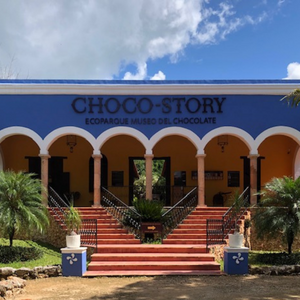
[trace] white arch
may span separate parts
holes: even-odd
[[[149,141],[147,137],[141,132],[136,129],[129,127],[119,126],[107,130],[98,136],[98,137],[96,141],[96,148],[94,149],[100,150],[106,141],[115,136],[122,135],[127,135],[131,136],[135,138],[145,147],[146,153],[147,154],[152,154],[152,150],[149,146]]]
[[[151,137],[150,142],[151,149],[162,139],[165,137],[172,135],[178,135],[186,138],[195,146],[197,150],[197,154],[203,154],[201,151],[202,147],[202,143],[200,138],[193,132],[191,130],[180,127],[169,127],[161,130],[156,133]]]
[[[56,140],[63,136],[71,134],[73,135],[77,135],[83,138],[88,141],[93,148],[94,149],[94,154],[98,154],[96,153],[95,152],[96,147],[95,149],[96,140],[94,136],[87,131],[83,129],[77,127],[69,126],[65,126],[67,127],[62,127],[55,130],[48,134],[45,138],[43,142],[43,147],[40,154],[42,154],[47,155],[50,147]]]
[[[295,157],[294,162],[294,179],[297,179],[300,175],[300,147],[298,147]]]
[[[8,137],[15,135],[22,135],[26,136],[30,138],[37,144],[40,149],[42,148],[43,141],[42,139],[37,133],[30,129],[25,127],[15,126],[11,126],[13,127],[10,127],[0,130],[0,143]]]
[[[231,135],[237,137],[245,143],[248,148],[250,152],[249,154],[257,154],[257,148],[255,148],[255,145],[253,137],[248,133],[240,128],[228,126],[224,126],[215,129],[209,132],[204,136],[202,140],[203,144],[203,150],[207,144],[214,138],[220,135],[222,135],[226,134]]]
[[[271,136],[278,135],[283,135],[287,136],[291,138],[299,145],[300,145],[300,132],[297,130],[293,128],[285,126],[277,126],[268,129],[264,131],[259,135],[257,137],[255,140],[255,144],[257,148],[258,150],[258,148],[265,139]]]

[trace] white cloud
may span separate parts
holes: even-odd
[[[1,21],[0,34],[0,66],[10,65],[11,57],[15,57],[14,64],[19,71],[19,78],[33,78],[58,79],[62,78],[73,79],[110,79],[120,77],[123,71],[125,79],[147,79],[152,77],[147,74],[147,61],[168,57],[175,64],[189,44],[208,44],[217,42],[246,24],[252,24],[261,20],[246,16],[237,17],[233,6],[226,3],[231,0],[219,2],[219,6],[213,9],[209,0],[103,0],[47,0],[16,0],[12,1],[0,0],[0,17]],[[136,74],[127,71],[127,66],[136,66]],[[158,71],[153,77],[159,77],[164,75],[162,71]]]
[[[296,62],[292,62],[294,63],[290,63],[287,68],[287,77],[284,79],[300,79],[300,63]]]
[[[152,77],[151,76],[151,80],[165,80],[166,78],[165,74],[161,71],[157,71],[159,72],[157,73]]]
[[[142,80],[146,78],[147,72],[147,64],[145,63],[143,64],[138,65],[137,72],[136,74],[132,74],[131,72],[126,72],[123,79],[126,80]]]

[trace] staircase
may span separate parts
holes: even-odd
[[[214,261],[214,256],[206,252],[205,246],[199,245],[165,245],[141,244],[139,245],[107,245],[98,248],[98,251],[92,255],[92,260],[88,266],[88,270],[83,276],[141,276],[164,275],[215,275],[220,274],[220,265]]]
[[[228,208],[220,207],[209,207],[201,208],[197,207],[163,242],[165,244],[187,244],[206,245],[206,219],[222,219],[222,215],[228,210]]]
[[[140,244],[140,241],[134,237],[134,235],[128,233],[126,229],[123,228],[121,224],[110,215],[106,211],[106,210],[100,207],[98,208],[92,208],[89,207],[85,208],[78,208],[82,218],[85,219],[97,219],[97,244],[99,248],[102,248],[102,245],[115,244]]]
[[[77,208],[80,213],[82,219],[97,219],[97,245],[108,244],[140,244],[140,241],[136,239],[133,235],[128,233],[126,229],[123,228],[121,224],[110,215],[101,207],[97,208],[87,207],[79,207]],[[50,213],[63,229],[65,229],[65,227],[61,222],[60,218],[63,218],[62,212],[57,209],[55,214],[53,210],[49,209]],[[59,219],[58,214],[60,217]]]
[[[131,234],[130,234],[110,215],[102,207],[96,208],[85,207],[87,208],[78,208],[83,219],[97,219],[97,227],[98,231],[97,236],[97,249],[92,256],[85,277],[104,276],[128,276],[177,275],[216,275],[220,274],[220,265],[216,263],[213,254],[207,253],[206,244],[206,218],[212,218],[217,219],[222,217],[227,208],[196,208],[167,238],[163,240],[163,244],[143,244]],[[52,211],[52,215],[59,221],[59,219]]]
[[[140,244],[138,240],[134,240],[137,244],[124,243],[119,239],[113,237],[115,233],[111,231],[111,238],[103,240],[103,242],[98,240],[98,246],[97,253],[93,254],[87,270],[84,276],[139,276],[166,275],[216,275],[220,274],[220,265],[216,263],[213,254],[207,253],[206,246],[206,218],[221,218],[227,208],[196,208],[178,227],[163,242],[163,244]],[[106,216],[105,219],[105,224],[107,224]]]

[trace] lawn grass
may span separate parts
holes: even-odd
[[[6,264],[0,263],[0,268],[5,267],[11,267],[17,269],[24,267],[29,268],[31,269],[35,267],[40,266],[54,265],[61,264],[61,256],[60,249],[54,247],[48,244],[40,242],[34,242],[29,240],[25,241],[21,240],[14,240],[13,243],[13,248],[14,246],[25,247],[35,247],[41,250],[44,254],[42,258],[35,260],[28,261],[24,262],[17,262]],[[3,246],[7,246],[10,244],[9,243],[8,239],[0,238],[0,247]]]

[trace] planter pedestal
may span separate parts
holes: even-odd
[[[85,247],[80,247],[78,248],[63,248],[61,249],[62,255],[62,272],[63,276],[77,276],[81,277],[86,271],[86,263],[87,259],[86,256],[86,252],[87,248]]]
[[[237,248],[228,247],[224,247],[224,272],[230,275],[240,274],[248,274],[248,260],[249,248],[245,247]]]

